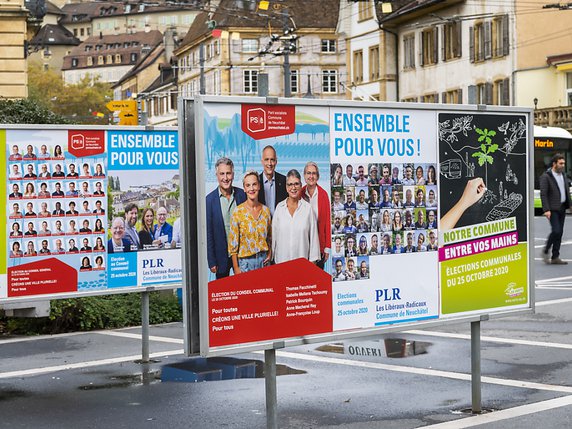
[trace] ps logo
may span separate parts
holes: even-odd
[[[71,147],[76,150],[78,150],[83,149],[85,145],[84,136],[79,134],[77,134],[71,136]]]
[[[266,130],[266,113],[263,109],[259,108],[255,108],[247,110],[247,126],[248,130],[254,133],[264,131]]]

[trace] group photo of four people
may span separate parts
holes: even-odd
[[[330,220],[330,201],[327,191],[318,184],[320,173],[317,163],[308,161],[301,171],[292,168],[284,175],[276,171],[278,157],[274,146],[265,146],[261,153],[262,172],[246,171],[242,178],[242,187],[234,185],[235,173],[233,160],[225,157],[219,158],[214,166],[218,186],[206,196],[207,244],[207,257],[209,269],[218,279],[261,268],[273,263],[279,263],[304,258],[323,268],[330,254],[331,227]]]

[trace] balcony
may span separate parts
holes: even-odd
[[[536,109],[534,112],[534,124],[538,126],[549,126],[560,127],[572,132],[572,106],[565,106],[563,107],[559,107],[540,109]]]

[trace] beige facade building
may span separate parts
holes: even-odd
[[[27,33],[27,19],[28,13],[24,6],[24,0],[0,0],[0,96],[10,99],[27,98],[27,64],[24,47]]]
[[[552,108],[564,106],[572,106],[572,28],[570,24],[571,11],[561,9],[557,7],[543,8],[545,4],[552,3],[539,0],[523,2],[515,2],[516,32],[515,42],[518,52],[514,74],[516,92],[514,104],[533,107],[535,98],[537,100],[536,107],[540,109]]]
[[[204,48],[204,89],[206,94],[229,95],[258,95],[259,85],[265,84],[258,76],[268,75],[268,96],[285,96],[285,50],[289,51],[290,76],[289,83],[292,97],[345,98],[346,62],[344,39],[336,33],[340,1],[331,1],[331,8],[317,8],[314,3],[303,0],[291,0],[263,12],[256,10],[255,2],[236,2],[232,0],[222,0],[214,13],[202,13],[197,17],[177,50],[179,95],[192,96],[199,93],[201,84],[200,51]],[[285,33],[285,27],[293,29]]]

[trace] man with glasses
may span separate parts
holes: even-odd
[[[171,243],[172,240],[173,228],[167,221],[167,211],[165,207],[160,207],[157,211],[157,224],[155,224],[152,231],[153,239],[161,241],[160,247],[164,247],[165,243]]]
[[[310,203],[314,215],[317,220],[318,233],[320,245],[320,251],[321,257],[317,264],[322,269],[329,256],[330,252],[331,229],[330,218],[330,202],[326,191],[317,184],[320,176],[318,167],[315,162],[308,162],[304,168],[304,177],[306,184],[301,190],[302,199]]]
[[[277,157],[275,149],[270,145],[263,148],[261,163],[262,161],[263,171],[259,176],[261,187],[258,200],[269,208],[272,216],[274,215],[275,209],[279,203],[287,198],[288,194],[286,188],[286,177],[275,171],[277,163]]]
[[[286,186],[288,197],[277,204],[272,223],[272,252],[275,262],[279,263],[301,258],[305,258],[312,262],[317,262],[321,260],[320,247],[317,224],[317,220],[313,212],[311,204],[301,199],[301,175],[297,170],[291,169],[286,176]]]

